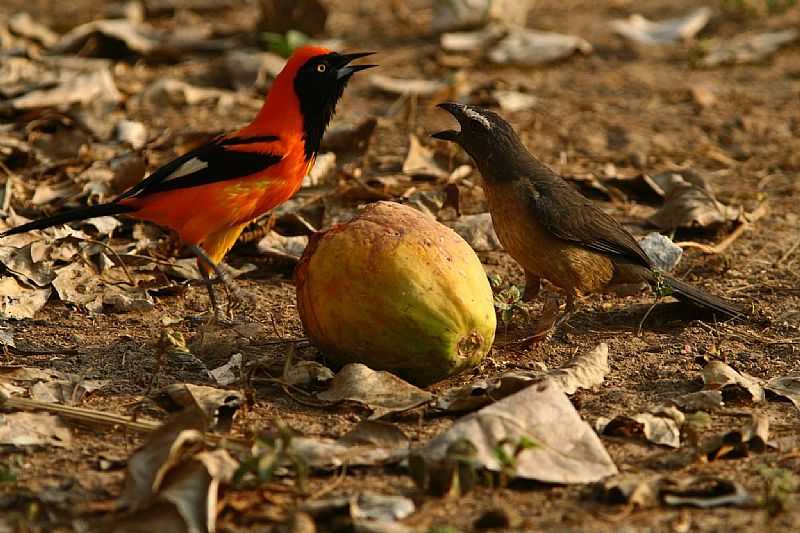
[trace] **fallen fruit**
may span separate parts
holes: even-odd
[[[390,202],[379,202],[368,206],[354,219],[313,237],[300,260],[296,274],[298,310],[306,333],[329,360],[336,365],[358,362],[377,370],[387,370],[415,384],[425,386],[480,363],[493,344],[496,324],[492,292],[485,272],[473,249],[452,230],[410,207]]]

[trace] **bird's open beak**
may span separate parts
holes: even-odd
[[[437,107],[446,111],[449,113],[461,123],[460,117],[462,116],[462,110],[464,105],[452,102],[445,102],[443,103],[437,104]],[[438,139],[453,142],[458,142],[461,132],[456,130],[445,130],[432,134],[432,137]]]
[[[365,65],[350,65],[348,64],[357,59],[372,55],[376,52],[359,52],[361,53],[340,54],[340,64],[337,69],[337,79],[340,80],[346,79],[356,72],[364,70],[378,66],[378,65],[369,64]]]

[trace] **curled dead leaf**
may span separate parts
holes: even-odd
[[[649,45],[669,43],[693,38],[707,23],[711,16],[711,9],[703,6],[682,17],[663,20],[658,22],[651,21],[639,14],[633,14],[627,19],[610,21],[612,30],[630,40],[640,43]]]
[[[459,420],[447,431],[433,439],[416,453],[424,462],[439,461],[446,457],[448,448],[457,441],[468,441],[475,449],[473,465],[498,473],[510,466],[501,462],[498,448],[509,442],[512,447],[523,445],[513,461],[513,477],[552,483],[584,483],[593,482],[617,473],[616,467],[592,428],[582,420],[560,385],[549,379],[530,386]]]
[[[704,180],[699,176],[689,171],[684,171],[680,173],[662,173],[652,178],[665,193],[664,203],[660,209],[648,219],[655,226],[664,230],[673,230],[677,228],[708,227],[734,221],[741,215],[741,209],[731,207],[721,203],[717,200]]]
[[[351,363],[343,367],[331,381],[330,387],[325,391],[318,393],[317,397],[322,400],[331,402],[350,401],[361,404],[372,410],[371,419],[376,419],[394,413],[406,411],[424,404],[433,399],[433,395],[417,387],[386,371],[374,371],[365,365],[357,363]]]
[[[741,36],[730,41],[717,44],[708,49],[700,63],[703,67],[712,67],[727,64],[754,63],[763,60],[781,48],[797,40],[800,36],[800,31],[793,29],[787,29],[782,31],[768,32],[758,34]]]
[[[435,408],[450,412],[462,412],[476,409],[506,397],[526,387],[549,378],[560,385],[567,394],[573,394],[580,388],[588,389],[600,385],[609,371],[608,362],[608,348],[606,343],[602,343],[590,351],[579,355],[561,367],[544,372],[526,371],[511,371],[492,378],[482,378],[464,386],[444,392],[437,400]]]
[[[712,361],[704,366],[702,373],[704,384],[704,388],[708,390],[720,390],[724,399],[745,397],[746,400],[755,403],[764,401],[765,395],[761,380],[752,376],[738,372],[725,363],[718,361]]]

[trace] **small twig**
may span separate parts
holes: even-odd
[[[71,420],[91,426],[120,427],[125,431],[134,431],[140,433],[149,433],[161,427],[161,423],[137,421],[120,415],[83,408],[52,403],[23,398],[11,397],[0,391],[0,408],[7,408],[25,411],[42,411],[58,415]],[[244,450],[249,449],[249,445],[245,440],[211,433],[205,433],[205,439],[214,444],[227,444],[234,448]]]
[[[320,498],[332,492],[338,488],[342,483],[346,477],[347,468],[347,464],[342,464],[341,471],[333,482],[325,486],[318,491],[314,493],[307,498],[307,501],[309,501]]]
[[[297,344],[309,341],[309,337],[301,337],[297,338],[292,338],[276,339],[253,343],[253,346],[265,346],[285,344]]]
[[[800,246],[800,238],[797,238],[793,244],[778,260],[775,264],[776,267],[780,266],[783,262],[787,260]]]
[[[767,337],[748,331],[739,331],[730,325],[723,323],[718,324],[729,333],[740,337],[744,337],[756,340],[768,345],[795,345],[800,344],[800,338],[782,339],[778,339]]]
[[[251,381],[257,383],[270,383],[279,385],[288,397],[296,402],[309,407],[320,408],[325,408],[333,406],[339,403],[338,401],[334,402],[314,402],[306,400],[302,400],[295,394],[290,390],[292,390],[310,397],[312,394],[307,392],[296,386],[285,382],[284,380],[276,378],[256,378]]]
[[[26,350],[7,345],[3,345],[3,349],[12,355],[26,356],[49,355],[78,355],[83,353],[77,349],[71,348],[67,348],[51,350],[40,349]]]
[[[273,328],[273,332],[277,337],[281,338],[283,337],[283,333],[278,326],[277,322],[273,313],[269,313],[270,320]]]
[[[136,284],[131,274],[126,265],[122,260],[120,256],[117,251],[112,248],[106,243],[92,239],[83,239],[84,241],[99,245],[103,247],[108,251],[116,258],[123,270],[125,274],[128,279],[131,286],[135,286]]]
[[[657,299],[656,301],[652,303],[640,321],[637,328],[637,337],[641,336],[644,324],[647,319],[653,310],[659,302]]]
[[[0,392],[0,407],[16,409],[26,411],[45,411],[90,425],[113,426],[121,426],[126,429],[144,433],[148,433],[157,429],[160,425],[154,422],[147,422],[135,421],[123,416],[109,413],[96,411],[84,408],[57,404],[22,398],[12,397]]]
[[[166,266],[172,266],[172,267],[176,266],[174,262],[166,260],[163,260],[149,256],[137,254],[126,253],[125,255],[128,257],[133,258],[146,260],[151,263]],[[192,281],[197,281],[196,279]]]

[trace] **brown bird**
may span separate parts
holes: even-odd
[[[613,286],[648,283],[660,294],[669,294],[714,312],[721,318],[739,317],[744,311],[735,304],[657,270],[637,241],[620,223],[600,209],[529,152],[511,126],[497,114],[479,107],[453,103],[442,103],[437,106],[453,115],[462,127],[460,131],[448,130],[433,134],[435,138],[457,143],[474,159],[482,176],[494,227],[499,238],[506,250],[526,271],[526,300],[538,294],[542,277],[566,292],[566,310],[557,321],[556,326],[562,324],[575,311],[575,300],[579,295],[603,291]]]

